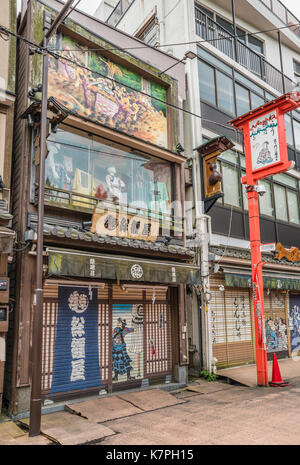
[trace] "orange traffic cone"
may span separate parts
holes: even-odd
[[[278,363],[277,358],[275,353],[273,353],[273,364],[272,377],[272,381],[270,382],[270,386],[277,387],[282,387],[287,386],[290,384],[288,382],[284,382],[282,379]]]

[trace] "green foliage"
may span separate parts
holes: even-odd
[[[207,381],[212,382],[210,381],[215,381],[218,377],[218,375],[213,373],[209,373],[211,372],[204,370],[200,372],[200,375],[204,377]]]

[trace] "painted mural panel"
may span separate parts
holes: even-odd
[[[285,310],[285,295],[277,292],[271,291],[270,293],[264,296],[265,322],[266,341],[268,353],[277,352],[288,351],[288,345],[287,330]]]
[[[112,360],[113,382],[122,382],[141,379],[144,377],[144,360],[143,337],[143,304],[113,304],[113,311],[112,356]]]
[[[52,96],[69,109],[81,116],[160,146],[167,147],[168,143],[167,128],[166,89],[156,83],[148,81],[142,76],[120,65],[97,53],[90,51],[69,37],[63,37],[62,42],[63,56],[75,63],[59,58],[49,57],[49,74],[48,97]]]
[[[300,294],[290,294],[289,303],[289,327],[290,335],[291,351],[297,354],[300,350]]]

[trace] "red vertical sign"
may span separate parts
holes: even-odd
[[[263,277],[262,268],[259,211],[259,203],[258,199],[259,193],[257,180],[286,171],[293,167],[293,162],[288,160],[285,127],[284,114],[300,106],[300,96],[298,92],[291,92],[276,99],[229,122],[232,126],[243,131],[244,139],[246,166],[246,176],[241,180],[246,185],[248,196],[249,223],[251,254],[255,333],[257,380],[257,385],[268,386],[267,358],[266,343],[265,344]]]

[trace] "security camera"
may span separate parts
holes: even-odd
[[[266,193],[266,189],[264,185],[260,184],[262,185],[259,185],[255,186],[255,191],[261,196],[262,196]]]

